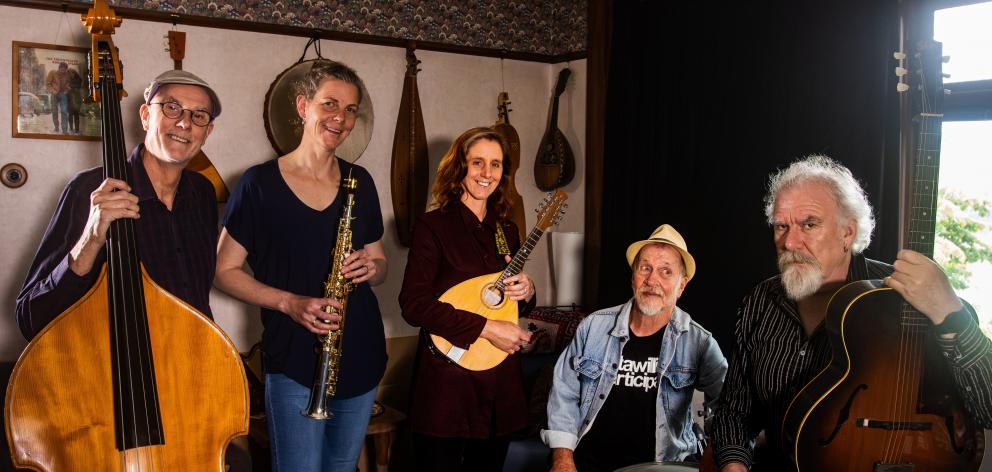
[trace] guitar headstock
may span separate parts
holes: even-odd
[[[555,96],[557,97],[564,93],[568,80],[571,74],[571,70],[569,68],[565,68],[560,71],[556,84],[555,89]]]
[[[116,83],[119,94],[118,99],[121,99],[127,95],[122,86],[123,81],[121,64],[118,55],[118,51],[111,38],[115,28],[122,23],[123,18],[116,15],[114,10],[110,8],[105,0],[95,0],[93,6],[89,8],[86,14],[81,15],[81,20],[91,35],[91,50],[88,54],[92,73],[90,82],[93,101],[100,102],[100,95],[101,85],[104,80],[111,80]]]
[[[922,40],[917,43],[916,50],[909,56],[902,52],[895,52],[894,57],[901,62],[895,69],[895,74],[900,78],[896,88],[900,92],[906,92],[915,88],[911,98],[914,115],[930,116],[940,114],[942,109],[944,95],[950,92],[943,87],[943,79],[950,76],[942,73],[941,64],[948,61],[950,57],[942,56],[942,44],[932,40]]]
[[[418,66],[422,61],[418,60],[415,54],[415,48],[409,47],[406,51],[407,68],[406,73],[408,75],[416,75],[420,70]]]
[[[561,189],[557,189],[553,192],[549,192],[545,197],[538,209],[536,209],[538,216],[536,227],[544,231],[554,225],[557,225],[563,217],[568,205],[565,202],[569,196]]]
[[[170,53],[170,58],[178,64],[185,58],[186,32],[176,31],[168,31],[166,38],[167,40],[166,51]],[[181,69],[181,67],[177,67],[177,69]]]

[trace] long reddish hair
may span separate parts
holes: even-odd
[[[466,131],[456,138],[439,163],[434,184],[432,189],[433,207],[444,208],[460,200],[461,196],[464,191],[462,183],[467,174],[467,158],[468,150],[476,143],[482,140],[486,140],[499,143],[502,153],[502,174],[497,188],[490,196],[487,203],[497,214],[500,220],[506,219],[511,204],[507,190],[510,166],[509,146],[505,138],[493,129],[488,127],[476,127]]]

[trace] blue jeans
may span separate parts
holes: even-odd
[[[364,441],[374,399],[376,395],[376,388],[356,397],[345,399],[332,399],[327,403],[335,418],[328,420],[314,420],[300,414],[309,403],[310,389],[281,374],[266,374],[265,384],[266,410],[272,456],[272,472],[354,472]]]

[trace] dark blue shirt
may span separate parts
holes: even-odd
[[[323,297],[323,285],[330,271],[331,259],[346,193],[339,191],[333,202],[320,212],[300,201],[282,177],[276,159],[248,168],[227,204],[224,224],[229,234],[247,250],[247,260],[256,280],[264,284],[302,296]],[[349,296],[345,317],[345,331],[337,394],[337,398],[349,398],[366,392],[377,385],[385,370],[386,360],[384,329],[377,300],[369,284],[365,282],[356,285]],[[262,338],[266,372],[281,373],[307,387],[312,385],[316,360],[315,335],[281,312],[262,307],[261,316],[264,329]],[[358,181],[352,217],[353,246],[356,250],[381,239],[384,230],[377,191],[371,176],[364,168],[339,159],[342,175],[352,174]]]
[[[212,316],[209,305],[209,295],[215,271],[217,236],[217,204],[213,188],[206,178],[194,172],[183,170],[171,211],[158,198],[142,162],[143,145],[138,145],[127,159],[133,194],[139,198],[140,217],[136,222],[139,255],[149,276],[160,286],[208,316]],[[16,301],[17,322],[24,336],[29,340],[61,313],[83,296],[95,283],[106,258],[106,250],[102,251],[89,274],[78,276],[69,267],[69,253],[81,235],[89,215],[90,195],[105,180],[101,167],[80,171],[65,187]]]

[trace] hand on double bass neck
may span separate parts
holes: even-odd
[[[70,252],[70,269],[79,276],[88,274],[92,269],[98,255],[106,243],[108,233],[111,222],[121,218],[139,218],[139,198],[130,192],[131,189],[126,182],[108,177],[90,196],[90,206],[89,215],[83,232],[76,244]]]
[[[891,276],[885,278],[884,282],[898,293],[917,310],[924,314],[936,325],[942,323],[947,315],[961,309],[964,306],[951,287],[946,275],[937,263],[920,253],[915,251],[905,249],[899,251],[894,266],[895,270]]]

